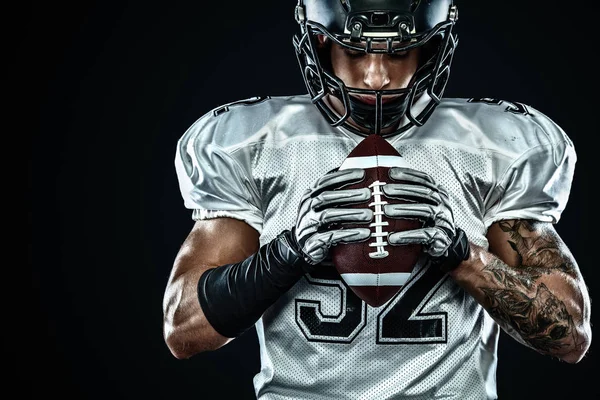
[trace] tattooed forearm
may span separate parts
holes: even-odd
[[[513,272],[500,261],[488,266],[484,269],[492,275],[497,284],[496,288],[480,288],[484,293],[489,313],[500,323],[505,326],[509,326],[527,344],[540,351],[548,353],[568,347],[569,341],[563,340],[570,337],[573,343],[577,343],[577,331],[574,326],[573,320],[564,303],[551,293],[543,283],[536,286],[534,282],[537,277]],[[533,293],[529,293],[534,289]]]
[[[529,221],[521,220],[500,222],[499,227],[506,234],[506,240],[516,256],[516,265],[508,265],[496,258],[483,267],[483,271],[487,279],[486,284],[480,286],[488,312],[513,336],[517,335],[521,341],[543,353],[556,354],[569,351],[580,342],[576,324],[568,306],[546,284],[550,274],[566,274],[562,277],[569,279],[576,277],[576,267],[563,250],[560,240],[554,232],[547,230],[544,225]]]
[[[573,255],[550,223],[517,220],[492,223],[487,234],[488,248],[471,243],[471,256],[457,268],[449,272],[450,277],[479,303],[507,334],[519,342],[537,351],[570,363],[578,363],[585,355],[591,342],[590,303],[589,295],[578,265]]]
[[[493,275],[495,281],[499,283],[506,288],[515,288],[524,287],[529,289],[533,286],[533,282],[542,275],[532,270],[516,270],[497,260],[493,260],[490,264],[484,267],[483,271]]]

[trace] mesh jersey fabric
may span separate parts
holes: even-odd
[[[347,288],[333,267],[326,263],[313,274],[308,274],[268,309],[256,324],[260,348],[261,370],[253,379],[258,399],[496,399],[495,373],[499,328],[482,307],[453,281],[421,261],[397,296],[378,308],[369,307]],[[301,194],[325,173],[337,167],[363,138],[341,127],[330,127],[306,95],[248,99],[213,109],[194,122],[178,141],[175,164],[184,205],[191,210],[193,220],[227,217],[243,220],[259,232],[261,245],[294,225]],[[524,218],[556,223],[567,204],[576,160],[573,144],[562,129],[541,112],[529,106],[490,99],[444,99],[424,126],[412,128],[388,139],[411,167],[428,173],[449,192],[456,225],[464,230],[472,243],[487,248],[486,231],[496,220]]]

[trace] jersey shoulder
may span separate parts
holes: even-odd
[[[230,149],[263,141],[277,133],[277,127],[286,126],[298,126],[299,119],[316,123],[319,119],[317,115],[318,111],[307,95],[293,95],[289,96],[257,96],[233,101],[216,107],[205,113],[191,125],[179,140],[181,145],[190,142],[210,144]],[[290,133],[291,129],[286,129],[286,134]]]
[[[469,137],[479,145],[487,143],[493,146],[505,147],[509,150],[524,151],[540,146],[567,147],[573,147],[572,141],[563,129],[548,116],[541,111],[528,104],[508,100],[488,98],[451,98],[443,99],[439,106],[440,114],[447,115],[452,115],[456,125],[469,128]]]

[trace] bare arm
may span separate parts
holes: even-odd
[[[450,273],[457,282],[477,299],[506,332],[522,343],[541,353],[550,355],[575,364],[584,356],[591,342],[590,315],[590,301],[587,288],[574,258],[551,224],[523,220],[500,221],[491,226],[488,232],[490,252],[471,244],[471,257]]]
[[[166,343],[173,355],[178,359],[188,358],[200,352],[217,349],[232,340],[217,333],[205,318],[198,300],[197,285],[201,274],[208,269],[230,263],[240,262],[256,252],[259,247],[259,233],[243,221],[230,218],[218,218],[204,221],[197,221],[177,254],[165,292],[163,302],[163,332]]]

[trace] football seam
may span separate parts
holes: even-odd
[[[380,158],[379,151],[377,143],[375,143],[376,165],[377,177],[377,181],[381,180],[380,179],[380,170],[379,172]],[[380,283],[381,273],[380,268],[378,268],[377,273],[377,278],[376,283],[377,281],[376,292],[376,297],[377,301],[379,301],[380,293]],[[376,243],[379,238],[380,237],[376,238]]]
[[[377,249],[373,252],[369,252],[369,257],[374,258],[385,258],[389,256],[389,253],[386,249],[387,245],[388,247],[387,236],[385,241],[383,241],[381,236],[376,236],[374,242],[369,243],[369,245],[376,244],[376,246],[370,246],[373,247],[378,247],[381,249]],[[380,180],[380,173],[379,169],[380,163],[380,158],[379,149],[377,143],[374,143],[374,150],[376,163],[375,164],[376,180],[375,182],[386,184]],[[379,190],[374,191],[370,188],[371,196],[374,199],[373,203],[377,203],[381,202],[382,197],[383,193],[379,193]],[[369,228],[375,228],[375,232],[371,229],[371,236],[373,233],[377,234],[377,227],[381,229],[384,227],[380,225],[378,226],[376,225]],[[378,216],[380,220],[381,220],[382,216],[375,215],[375,224],[378,224]],[[377,204],[372,204],[375,213],[377,211]],[[381,256],[380,251],[388,253]],[[379,198],[374,197],[379,194]],[[379,255],[379,257],[374,257],[374,255]],[[381,186],[376,184],[377,188]],[[385,232],[385,233],[389,234],[389,232]],[[380,224],[382,221],[379,221]],[[381,243],[378,242],[382,241]],[[379,280],[379,274],[378,277]]]

